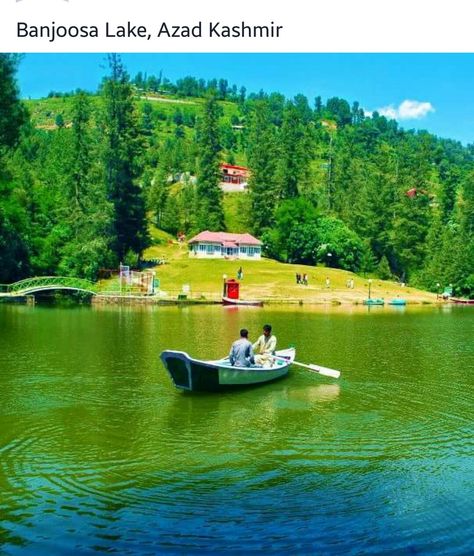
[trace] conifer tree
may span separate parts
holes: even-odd
[[[197,179],[197,226],[202,230],[220,231],[224,229],[224,216],[222,204],[223,192],[219,187],[220,177],[220,156],[221,148],[219,134],[219,108],[214,93],[206,101],[203,117],[199,129],[198,141],[199,153]]]
[[[281,199],[289,199],[297,197],[302,184],[308,179],[309,165],[312,154],[312,145],[309,130],[309,126],[304,125],[302,118],[301,112],[295,104],[290,102],[286,106],[283,113],[283,122],[281,127],[279,140],[280,144],[280,153],[277,176],[280,187],[280,195]]]
[[[98,147],[96,138],[93,134],[90,123],[91,110],[90,101],[85,93],[79,92],[74,99],[72,110],[72,132],[70,154],[66,161],[64,171],[67,178],[64,203],[65,207],[64,215],[59,225],[67,225],[67,237],[61,251],[61,259],[57,267],[61,274],[81,276],[92,280],[96,279],[100,267],[108,267],[114,264],[113,255],[110,247],[111,239],[113,208],[111,203],[107,201],[104,183],[99,179],[100,173],[96,162]]]
[[[425,194],[421,193],[410,199],[405,193],[396,206],[396,215],[393,221],[393,226],[389,233],[389,240],[395,254],[396,272],[405,281],[413,277],[416,272],[420,270],[423,266],[426,253],[426,239],[429,227],[430,219],[429,197]]]
[[[7,147],[13,147],[18,143],[21,126],[27,121],[27,113],[26,109],[19,99],[18,90],[15,75],[19,59],[16,55],[0,53],[0,149]]]
[[[392,271],[391,271],[389,263],[386,256],[384,255],[380,261],[377,268],[377,273],[378,277],[384,280],[389,280],[392,276]]]
[[[251,228],[254,233],[261,234],[274,223],[274,213],[278,199],[278,189],[275,177],[277,158],[277,152],[275,128],[271,122],[271,114],[267,100],[256,100],[250,119],[248,143],[248,159],[251,172],[249,182],[249,186],[252,216]]]
[[[113,250],[121,261],[130,251],[140,256],[149,241],[145,217],[145,205],[141,190],[137,183],[140,172],[140,157],[143,147],[142,140],[140,135],[138,118],[133,99],[133,91],[128,75],[118,55],[109,55],[110,76],[106,78],[102,86],[103,108],[103,129],[104,141],[103,158],[107,196],[114,208],[113,219],[114,237]]]
[[[25,275],[28,267],[28,249],[24,235],[28,224],[26,213],[11,182],[11,175],[5,168],[3,159],[9,150],[18,144],[21,128],[27,119],[27,111],[19,99],[15,75],[18,59],[15,55],[0,53],[0,282],[9,282]]]
[[[454,283],[459,294],[474,297],[474,170],[471,170],[465,177],[461,188],[458,202],[457,213],[456,240],[458,255],[456,258],[451,282]]]

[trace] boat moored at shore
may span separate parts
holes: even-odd
[[[385,303],[384,299],[380,298],[370,298],[363,301],[363,305],[371,306],[378,305],[384,305]]]
[[[251,300],[233,299],[226,297],[222,297],[222,302],[224,306],[263,306],[263,301],[259,300]]]
[[[400,298],[395,298],[388,302],[388,305],[397,306],[405,306],[407,303],[408,302],[404,299]]]
[[[451,298],[450,301],[456,304],[474,305],[474,299],[469,299],[455,298]]]

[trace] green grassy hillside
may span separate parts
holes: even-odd
[[[195,98],[183,99],[169,95],[163,96],[149,93],[137,97],[137,108],[140,113],[145,103],[152,104],[152,117],[158,122],[163,122],[172,118],[178,109],[185,116],[197,116],[202,113],[205,99],[201,98]],[[66,124],[70,124],[72,119],[72,108],[74,100],[74,96],[65,96],[63,97],[51,97],[39,99],[27,99],[23,101],[30,112],[33,125],[40,127],[46,127],[55,128],[55,119],[57,115],[61,114]],[[222,111],[222,121],[227,124],[233,115],[238,115],[238,106],[235,102],[219,101],[218,103]],[[90,95],[89,98],[92,104],[93,111],[97,112],[100,107],[101,99],[96,95]]]
[[[220,299],[224,274],[229,278],[236,278],[237,271],[241,265],[245,274],[241,284],[241,299],[263,299],[276,302],[286,300],[320,303],[338,302],[343,303],[361,303],[368,296],[368,282],[366,277],[362,277],[347,271],[319,266],[315,267],[282,263],[268,259],[253,261],[198,259],[189,256],[187,245],[178,243],[170,236],[156,229],[151,229],[152,235],[155,244],[145,252],[145,259],[163,259],[167,263],[154,268],[161,283],[161,289],[171,297],[176,296],[185,284],[189,285],[193,298]],[[384,297],[386,301],[398,296],[406,299],[410,303],[427,303],[436,301],[435,295],[393,282],[374,279],[371,288],[372,297]],[[295,273],[308,274],[308,286],[296,285]],[[354,289],[349,289],[346,285],[349,278],[354,278]],[[330,281],[330,287],[326,288],[326,276]]]

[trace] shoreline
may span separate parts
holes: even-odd
[[[104,295],[98,294],[90,297],[86,304],[95,305],[153,305],[160,306],[209,305],[223,305],[220,296],[206,297],[200,297],[172,296],[168,297],[157,295],[153,296],[145,295],[116,295],[110,294]],[[335,291],[334,295],[321,295],[313,297],[279,297],[275,296],[267,297],[262,296],[259,300],[265,306],[295,305],[300,306],[331,306],[335,307],[342,306],[350,307],[355,306],[370,306],[363,303],[367,298],[356,295],[352,296],[338,295]],[[412,295],[404,298],[397,297],[377,298],[384,300],[384,305],[397,306],[392,301],[399,299],[404,299],[407,303],[398,306],[442,305],[463,305],[451,300],[444,300],[435,296],[422,296]],[[11,304],[25,304],[34,306],[37,302],[34,295],[11,297],[0,297],[0,303]],[[228,307],[239,307],[239,305],[228,305]],[[84,299],[80,302],[76,302],[83,305]],[[245,302],[245,297],[240,299]]]
[[[160,296],[128,296],[98,295],[91,298],[91,305],[117,305],[121,304],[130,305],[150,305],[165,306],[174,305],[178,306],[189,305],[222,305],[221,299],[211,299],[187,298],[182,299],[174,298],[164,298]],[[279,298],[268,298],[262,297],[261,300],[264,306],[285,305],[296,305],[301,306],[305,305],[334,306],[364,306],[364,299],[356,296],[350,299],[346,298],[320,296],[312,298],[287,298],[283,297]],[[410,299],[406,299],[406,305],[399,306],[428,305],[443,305],[450,304],[452,302],[439,299],[429,299],[417,297]],[[398,298],[391,298],[384,300],[386,305],[392,306],[391,301]]]

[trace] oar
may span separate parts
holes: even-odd
[[[339,378],[341,373],[340,371],[312,364],[304,364],[293,360],[291,364],[305,368],[311,371],[322,375],[327,376],[334,378]],[[289,360],[283,357],[273,356],[277,359],[284,361],[289,362]]]

